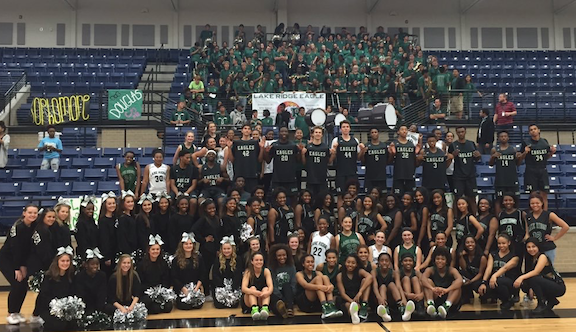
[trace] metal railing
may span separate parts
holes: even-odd
[[[11,104],[12,99],[16,97],[17,94],[23,86],[24,87],[27,83],[27,75],[25,71],[23,71],[22,74],[18,80],[11,85],[9,89],[5,92],[3,94],[0,98],[2,98],[0,101],[0,114],[3,113],[6,106]]]

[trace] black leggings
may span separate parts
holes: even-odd
[[[277,301],[282,300],[285,304],[287,309],[293,309],[294,299],[294,293],[291,286],[289,285],[285,285],[279,292],[281,293],[280,296],[274,293],[271,296],[271,309],[275,315],[280,315],[280,314],[277,307],[276,306]]]
[[[544,304],[544,301],[548,302],[557,298],[565,294],[566,290],[566,287],[564,282],[559,283],[553,280],[547,279],[542,276],[536,276],[525,280],[528,287],[532,289],[538,300],[539,304]]]
[[[510,300],[512,295],[515,291],[513,286],[514,280],[504,276],[502,276],[497,278],[497,282],[498,286],[493,289],[487,284],[487,294],[492,295],[496,295],[502,302],[506,302]]]
[[[0,261],[0,270],[7,280],[11,286],[10,291],[8,297],[8,313],[20,313],[23,303],[27,294],[28,286],[28,281],[27,283],[28,276],[23,280],[19,283],[15,278],[15,269],[8,262],[4,261]]]

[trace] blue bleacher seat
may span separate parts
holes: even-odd
[[[0,183],[0,196],[14,196],[18,195],[20,186],[20,184],[16,182],[10,182],[6,183]]]
[[[102,181],[106,179],[106,169],[90,169],[90,168],[84,170],[84,179],[87,181]]]
[[[109,168],[114,167],[115,163],[115,159],[114,157],[110,157],[106,158],[105,157],[101,158],[94,158],[94,160],[93,167],[98,168]]]
[[[33,181],[35,177],[36,171],[37,170],[31,169],[17,169],[12,172],[12,175],[11,180],[14,181],[21,181],[19,182],[26,181]]]
[[[43,159],[36,159],[32,158],[26,160],[25,164],[28,169],[36,169],[40,168],[41,164]]]
[[[81,151],[81,155],[85,157],[92,157],[92,158],[96,157],[100,157],[102,154],[102,149],[100,148],[82,148]]]
[[[481,193],[485,192],[492,191],[494,190],[493,186],[493,182],[491,177],[478,177],[477,180],[477,187],[479,192]]]
[[[71,166],[77,168],[85,168],[92,167],[93,159],[91,158],[80,157],[78,158],[74,158],[73,157]]]
[[[562,168],[558,165],[549,165],[551,164],[547,165],[547,170],[550,176],[551,175],[558,175],[565,172],[565,171],[560,169]]]
[[[3,202],[2,207],[4,217],[17,217],[22,215],[22,207],[31,202],[30,201],[24,200],[11,200]],[[5,220],[7,226],[11,226],[14,222],[13,218],[8,218],[4,219],[0,219],[4,222]]]
[[[96,183],[94,182],[74,182],[72,183],[71,194],[73,195],[77,195],[94,194],[96,187]]]
[[[63,169],[61,170],[60,171],[60,179],[67,181],[78,181],[82,179],[83,175],[83,170],[81,169]]]
[[[111,169],[107,169],[107,179],[112,180],[117,180],[118,178],[117,172],[115,168],[109,168]]]
[[[48,182],[46,186],[45,194],[47,194],[57,196],[61,196],[68,195],[70,192],[70,187],[71,183],[69,182]]]
[[[479,165],[476,167],[476,171],[479,177],[487,177],[494,176],[495,174],[495,167],[493,166],[487,166]]]
[[[98,194],[110,192],[111,191],[115,192],[119,192],[120,188],[119,182],[117,181],[99,181],[98,184],[97,188],[97,192]]]
[[[48,182],[52,181],[56,181],[58,179],[59,171],[57,170],[38,170],[36,173],[36,179],[39,181]]]
[[[576,163],[576,153],[571,153],[566,151],[562,156],[561,158],[564,163]],[[550,159],[549,160],[550,162]]]
[[[12,170],[8,169],[4,170],[0,170],[0,182],[8,182],[6,181],[10,180],[12,174]]]
[[[119,157],[123,156],[123,148],[104,148],[102,151],[102,157]]]
[[[21,182],[20,194],[23,195],[43,195],[45,191],[46,186],[44,182],[23,182],[22,184]]]
[[[36,149],[18,149],[17,152],[17,157],[22,158],[37,158],[42,157],[42,153],[40,152]]]
[[[551,193],[555,192],[559,190],[563,189],[563,187],[559,177],[555,176],[551,176],[549,177],[550,191]]]
[[[8,161],[6,165],[5,166],[6,169],[16,169],[20,168],[26,163],[26,159],[15,158],[13,159],[8,159]]]
[[[564,174],[567,176],[572,176],[576,175],[576,164],[568,164],[566,165],[562,165],[560,168],[563,174]],[[550,166],[549,164],[548,166]]]
[[[563,177],[560,179],[561,183],[566,187],[564,188],[572,190],[576,189],[576,177],[572,176],[570,178],[570,176],[568,177]]]

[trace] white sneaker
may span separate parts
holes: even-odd
[[[358,314],[359,308],[358,304],[356,302],[352,302],[350,305],[349,312],[353,324],[355,324],[355,325],[360,323],[360,319]]]
[[[19,313],[15,314],[17,315],[20,322],[21,323],[26,323],[26,318],[23,318],[25,317],[21,314]]]
[[[427,314],[431,316],[431,317],[435,317],[437,313],[435,308],[434,305],[428,305],[427,310],[426,309]]]
[[[14,313],[10,314],[9,314],[6,319],[7,323],[11,325],[16,325],[20,324],[20,320],[18,316],[18,314]]]
[[[447,315],[447,311],[445,307],[442,305],[438,307],[437,311],[440,318],[445,319]]]
[[[388,313],[385,306],[383,305],[379,305],[377,308],[377,313],[385,322],[389,322],[391,321],[391,317]]]
[[[411,300],[409,300],[406,305],[404,314],[402,316],[402,320],[405,321],[409,321],[411,318],[412,313],[416,310],[415,305],[413,301]]]
[[[46,322],[39,316],[34,316],[32,315],[29,320],[29,323],[32,324],[38,325],[42,325]]]

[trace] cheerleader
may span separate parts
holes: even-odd
[[[369,258],[374,264],[378,264],[380,255],[383,253],[388,253],[391,257],[393,253],[389,247],[385,246],[386,239],[385,235],[385,231],[376,231],[374,239],[375,243],[369,247]]]
[[[440,318],[445,319],[453,304],[457,304],[461,296],[461,289],[463,282],[462,276],[456,269],[450,266],[451,260],[451,256],[447,248],[436,248],[433,255],[433,266],[426,269],[421,278],[424,291],[427,301],[427,307],[426,312],[434,318],[437,314]]]
[[[397,240],[399,232],[401,234],[402,224],[402,219],[403,215],[399,208],[398,200],[394,194],[388,194],[385,199],[385,206],[383,209],[383,218],[387,225],[386,232],[386,240],[385,245],[391,248],[394,248],[402,242]]]
[[[312,233],[316,230],[316,224],[314,220],[314,211],[312,207],[312,194],[309,190],[305,189],[300,192],[299,199],[298,203],[295,208],[295,223],[296,227],[302,227],[305,234],[304,243],[308,243]]]
[[[8,314],[7,320],[8,324],[15,325],[27,321],[20,313],[22,305],[26,296],[28,287],[28,267],[27,263],[30,253],[30,242],[34,229],[34,223],[38,216],[38,207],[34,205],[29,204],[24,207],[22,215],[12,226],[3,246],[0,249],[0,269],[5,278],[10,284],[10,289],[7,302]]]
[[[533,290],[538,300],[538,304],[533,311],[534,314],[541,314],[548,310],[552,310],[555,305],[560,304],[557,298],[564,295],[566,291],[566,286],[560,274],[556,271],[547,255],[540,251],[540,247],[543,243],[537,238],[531,237],[526,240],[527,259],[531,268],[524,274],[518,277],[514,282],[514,287],[519,288],[524,285],[524,289],[528,288]]]
[[[103,256],[100,268],[106,273],[107,277],[111,276],[115,266],[114,262],[117,249],[117,245],[116,236],[118,219],[116,217],[117,204],[116,201],[116,196],[113,191],[102,195],[102,202],[99,214],[98,226],[99,234],[99,244],[102,257]]]
[[[242,283],[242,271],[239,267],[236,251],[235,237],[231,236],[224,236],[220,242],[220,250],[218,254],[218,260],[215,261],[212,270],[212,284],[214,288],[213,298],[214,302],[214,307],[218,309],[231,308],[238,308],[239,302],[226,303],[223,298],[220,297],[219,289],[230,296],[229,291],[236,292],[241,289]],[[227,289],[227,283],[230,283],[232,289]]]
[[[85,260],[83,266],[84,267],[76,276],[74,281],[75,287],[75,294],[83,300],[86,305],[86,312],[91,313],[98,311],[103,312],[105,308],[107,289],[107,277],[105,273],[100,270],[100,261],[103,257],[97,247],[93,249],[86,249],[83,256]]]
[[[336,243],[335,238],[328,230],[328,220],[324,217],[319,217],[317,224],[318,231],[313,232],[310,237],[307,253],[312,255],[315,261],[314,268],[315,268],[322,264],[326,261],[326,254],[327,250],[335,248]]]
[[[455,218],[455,225],[454,225],[457,244],[456,249],[461,251],[464,244],[465,235],[466,236],[470,234],[474,236],[476,240],[479,240],[482,236],[484,229],[475,217],[476,213],[472,208],[475,206],[470,203],[469,198],[463,197],[459,197],[456,203],[457,207]]]
[[[117,208],[117,213],[118,217],[116,235],[117,233],[117,249],[119,253],[130,255],[138,249],[139,245],[136,221],[134,217],[134,210],[135,200],[132,192],[123,192],[120,202]]]
[[[146,253],[141,261],[137,265],[137,272],[141,282],[143,291],[145,291],[158,286],[168,289],[170,288],[170,269],[167,262],[163,259],[161,246],[165,244],[159,235],[149,235],[148,242],[148,247]],[[158,303],[147,294],[143,293],[142,295],[141,302],[145,304],[149,314],[170,313],[174,307],[172,301],[168,301],[163,304]]]
[[[353,199],[353,198],[352,194],[347,192],[343,196],[343,202],[342,206],[338,209],[338,219],[339,221],[343,220],[343,218],[347,216],[351,217],[354,222],[356,222],[358,214],[358,209],[356,203]]]
[[[261,211],[262,203],[260,198],[256,197],[253,197],[249,199],[247,204],[250,208],[250,214],[247,220],[247,224],[252,227],[252,235],[258,237],[260,242],[259,247],[267,250],[267,246],[266,242],[267,236],[267,225],[268,227],[267,219],[262,216]],[[248,263],[251,255],[246,255],[246,263]]]
[[[40,324],[44,326],[44,331],[65,331],[74,329],[74,322],[62,320],[50,314],[50,303],[53,299],[62,298],[74,295],[73,279],[74,273],[74,268],[72,264],[73,249],[70,247],[60,247],[47,270],[38,295],[33,315],[30,320],[30,324]]]
[[[94,235],[99,233],[98,225],[96,223],[94,219],[94,211],[95,207],[91,198],[85,195],[80,205],[80,211],[76,225],[76,231],[75,238],[77,243],[76,252],[83,255],[87,249],[99,247],[99,237]]]
[[[240,239],[240,233],[242,226],[238,217],[237,216],[237,203],[234,198],[228,197],[230,198],[226,198],[225,203],[222,210],[220,215],[222,222],[222,236],[232,236],[236,239]],[[248,222],[250,225],[250,217],[248,217]],[[253,223],[251,228],[254,229]]]
[[[342,232],[337,235],[335,239],[336,247],[339,253],[340,259],[340,264],[344,264],[344,262],[349,255],[355,254],[357,249],[360,244],[365,244],[364,240],[361,234],[357,233],[352,230],[352,226],[353,220],[349,217],[345,217],[342,221]]]
[[[387,226],[384,220],[377,210],[373,199],[370,195],[363,198],[362,207],[358,214],[356,226],[356,230],[362,235],[365,240],[367,244],[371,245],[375,243],[374,242],[375,231],[380,230],[385,231]]]
[[[32,244],[27,264],[27,275],[31,276],[40,271],[46,271],[49,267],[59,247],[56,246],[57,236],[60,227],[56,222],[56,212],[51,208],[46,208],[38,218],[39,221],[36,224],[35,229],[32,235]]]
[[[373,263],[369,256],[369,250],[368,246],[360,244],[357,249],[356,254],[360,260],[361,267],[365,270],[370,273],[374,270],[376,269],[376,264]]]
[[[69,200],[60,198],[54,208],[54,210],[56,213],[56,221],[59,227],[57,230],[55,240],[56,247],[64,247],[71,246],[71,239],[70,216],[71,204]]]
[[[216,213],[216,203],[211,199],[207,199],[202,203],[200,217],[193,226],[192,230],[200,244],[200,252],[202,256],[204,265],[203,269],[204,275],[201,276],[204,285],[208,285],[209,281],[209,272],[216,258],[216,254],[219,248],[219,244],[222,237],[222,221]],[[205,287],[205,291],[209,291],[209,287]]]
[[[408,253],[412,255],[414,259],[415,264],[414,269],[420,272],[420,268],[422,261],[422,253],[420,249],[415,245],[412,231],[408,228],[404,228],[401,234],[402,238],[402,244],[398,246],[394,249],[394,265],[398,268],[400,259],[404,253]]]
[[[389,253],[380,253],[377,258],[378,263],[377,268],[372,271],[373,285],[373,290],[378,304],[376,312],[382,319],[383,321],[387,322],[391,321],[391,319],[388,298],[391,295],[399,308],[405,308],[405,303],[402,302],[402,298],[399,290],[394,281],[394,271],[392,265],[392,260]]]
[[[192,229],[193,223],[193,218],[188,213],[189,206],[189,202],[188,197],[184,196],[179,196],[176,200],[176,205],[177,209],[176,213],[171,214],[167,228],[168,232],[168,241],[166,241],[167,251],[171,254],[175,253],[176,250],[179,245],[181,239],[182,233],[188,232]]]
[[[447,206],[443,190],[437,189],[431,192],[431,196],[430,219],[428,225],[428,238],[430,247],[437,245],[434,241],[438,232],[442,232],[445,233],[447,240],[447,247],[452,247],[453,243],[452,235],[452,231],[454,223],[454,217],[453,210]]]
[[[169,239],[168,231],[168,227],[170,220],[171,213],[170,204],[170,197],[166,193],[162,193],[159,197],[156,198],[156,210],[157,212],[152,215],[153,224],[158,235],[163,239]]]
[[[409,321],[413,312],[415,311],[417,302],[420,307],[424,297],[424,293],[422,289],[422,285],[420,280],[421,274],[418,270],[415,270],[415,262],[414,257],[411,253],[405,252],[400,257],[401,265],[397,267],[394,273],[394,277],[396,286],[400,292],[402,303],[406,305],[399,307],[402,321]]]
[[[499,226],[497,218],[491,212],[491,202],[486,198],[481,198],[478,203],[478,214],[477,219],[481,225],[484,229],[484,232],[480,242],[478,243],[482,248],[484,256],[488,256],[490,252],[495,251],[496,249],[496,234]]]
[[[269,316],[269,312],[270,298],[273,292],[273,284],[272,275],[269,269],[264,267],[264,257],[262,253],[256,252],[251,255],[250,263],[243,276],[242,283],[242,297],[241,301],[243,312],[250,312],[251,316],[253,320],[267,320]]]
[[[529,236],[539,240],[538,247],[543,255],[544,254],[548,257],[550,264],[554,263],[556,255],[556,246],[554,242],[561,238],[569,230],[569,226],[566,222],[553,212],[545,211],[543,209],[544,200],[538,191],[530,195],[530,210],[527,214],[526,218],[527,222],[527,232]],[[560,231],[553,236],[552,234],[552,227],[555,225],[560,227]]]
[[[134,268],[132,257],[127,254],[123,254],[119,257],[117,270],[110,278],[108,282],[107,303],[105,307],[105,312],[110,315],[114,315],[117,310],[124,315],[134,310],[142,294],[142,288],[140,279]]]
[[[462,288],[462,299],[461,303],[464,304],[470,303],[474,296],[473,291],[477,291],[482,281],[487,265],[487,258],[482,253],[482,249],[475,239],[472,235],[467,235],[464,241],[464,247],[460,254],[458,266],[464,282]]]
[[[519,274],[516,268],[519,263],[519,258],[514,253],[511,248],[511,242],[509,236],[505,234],[500,234],[497,239],[498,251],[491,253],[488,257],[487,266],[481,284],[478,289],[480,296],[490,295],[495,294],[501,301],[500,309],[507,312],[514,304],[513,298],[514,290],[513,284]],[[506,196],[503,200],[506,201]]]
[[[416,243],[419,248],[421,248],[424,254],[427,254],[429,250],[429,243],[427,240],[427,236],[426,231],[428,227],[429,214],[428,201],[428,192],[426,188],[420,187],[415,192],[415,208],[417,223],[417,232],[415,233]]]
[[[336,317],[340,317],[343,315],[342,311],[336,309],[333,296],[334,285],[332,285],[328,277],[321,274],[321,272],[314,270],[314,256],[307,254],[301,258],[302,271],[296,273],[297,289],[295,301],[300,311],[309,313],[322,311],[321,319]]]
[[[135,219],[136,223],[136,229],[138,237],[138,248],[145,252],[147,251],[149,244],[149,235],[157,235],[152,214],[154,198],[149,194],[142,194],[137,204],[140,206],[140,212],[136,215]]]
[[[294,221],[294,210],[287,203],[287,197],[284,189],[278,188],[274,195],[275,207],[271,209],[268,215],[268,233],[267,231],[269,245],[277,243],[287,244],[287,237],[288,232],[294,232],[295,228]]]
[[[315,203],[316,208],[314,212],[314,219],[316,226],[320,217],[323,216],[329,221],[328,230],[334,234],[338,234],[338,226],[333,212],[334,208],[334,201],[333,196],[329,193],[322,193],[317,196]],[[355,219],[352,220],[355,222]]]
[[[272,275],[273,285],[273,292],[271,300],[273,305],[272,310],[277,316],[281,316],[283,318],[290,318],[294,316],[293,307],[296,282],[295,278],[296,272],[292,255],[289,254],[290,250],[287,245],[281,243],[273,245],[270,249],[268,263]]]
[[[370,296],[370,286],[372,283],[372,275],[361,268],[360,259],[354,254],[345,257],[345,267],[337,276],[337,285],[341,299],[342,309],[349,313],[353,324],[359,324],[361,319],[366,319],[368,314],[368,300]]]
[[[337,281],[336,277],[340,271],[341,266],[338,262],[339,260],[338,256],[338,252],[334,249],[328,249],[326,252],[326,261],[321,263],[316,266],[316,271],[322,272],[322,274],[328,277],[331,283],[331,284],[335,286],[334,291],[335,296],[338,294]]]
[[[449,250],[451,257],[451,267],[455,267],[457,263],[456,258],[456,250],[453,250],[453,248],[448,248],[446,245],[447,241],[445,233],[437,233],[435,241],[436,245],[431,248],[426,258],[420,267],[419,271],[423,272],[427,268],[433,264],[433,255],[434,251],[438,248],[446,248]]]
[[[201,279],[204,274],[204,264],[200,255],[195,247],[196,241],[193,233],[183,233],[180,243],[179,243],[173,260],[171,270],[171,280],[174,291],[178,294],[186,296],[191,292],[199,292],[203,295],[204,291]],[[180,298],[176,302],[176,307],[181,310],[200,309],[203,304],[194,303],[190,304],[184,303]],[[189,288],[185,286],[193,282],[194,288]]]

